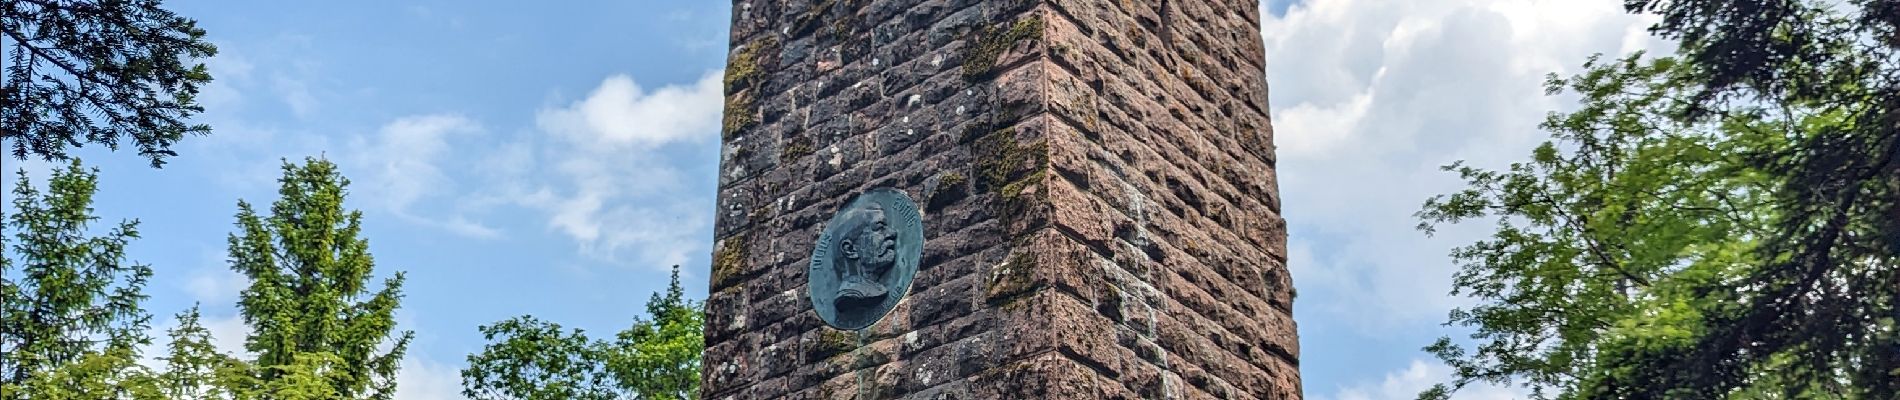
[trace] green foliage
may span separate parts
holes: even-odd
[[[479,353],[468,356],[469,369],[463,369],[464,395],[476,399],[520,399],[524,400],[589,399],[606,400],[615,398],[621,392],[610,384],[601,348],[605,344],[590,340],[579,328],[564,332],[560,325],[539,320],[531,316],[522,316],[478,328],[485,339],[492,342]]]
[[[186,134],[208,134],[210,127],[186,122],[203,108],[195,102],[199,87],[212,79],[200,59],[214,55],[217,49],[204,39],[205,32],[192,21],[161,8],[159,0],[68,1],[62,0],[5,1],[0,29],[7,41],[4,85],[0,89],[5,105],[0,111],[0,125],[15,158],[66,159],[68,148],[94,143],[115,149],[128,138],[155,167],[163,165],[164,158],[176,154],[169,148]]]
[[[6,247],[5,257],[0,257],[0,324],[6,327],[0,337],[0,399],[49,398],[81,398],[111,384],[138,376],[136,347],[150,342],[144,333],[150,318],[138,304],[147,297],[140,291],[153,272],[148,266],[125,260],[125,246],[138,236],[137,221],[123,221],[100,236],[89,236],[89,226],[97,219],[90,204],[97,189],[96,170],[83,169],[76,159],[66,168],[53,171],[45,194],[34,187],[23,170],[11,195],[13,214],[3,217],[11,238],[0,235],[0,247]]]
[[[618,333],[606,352],[607,369],[620,382],[639,398],[659,400],[680,400],[697,398],[700,380],[701,356],[704,350],[704,307],[700,302],[685,299],[676,266],[671,276],[669,286],[664,294],[656,293],[650,298],[646,306],[649,319],[637,319],[631,327]]]
[[[177,315],[178,326],[168,330],[169,342],[167,355],[159,358],[166,363],[166,370],[158,375],[159,386],[165,398],[174,399],[232,399],[235,395],[230,389],[234,379],[249,366],[243,361],[217,351],[213,344],[210,331],[201,324],[201,318],[198,308],[194,307]]]
[[[580,329],[564,330],[560,325],[524,316],[481,327],[481,331],[489,342],[481,352],[468,356],[469,366],[462,371],[464,395],[483,400],[600,399],[628,398],[680,400],[697,398],[703,348],[703,303],[684,298],[676,265],[667,291],[653,295],[647,305],[647,317],[636,319],[631,327],[618,333],[613,340],[590,339]]]
[[[1538,398],[1579,399],[1620,398],[1747,399],[1813,398],[1890,399],[1900,395],[1900,128],[1900,42],[1892,41],[1900,10],[1888,2],[1856,1],[1849,7],[1802,1],[1630,1],[1632,9],[1658,12],[1664,19],[1653,31],[1682,41],[1682,58],[1647,59],[1640,54],[1605,64],[1593,58],[1578,77],[1550,79],[1550,92],[1573,91],[1583,98],[1580,110],[1551,116],[1543,126],[1553,137],[1529,159],[1499,172],[1452,164],[1470,188],[1428,201],[1419,215],[1428,234],[1438,224],[1490,219],[1497,227],[1490,238],[1456,250],[1455,293],[1477,298],[1477,306],[1452,311],[1448,324],[1473,328],[1470,347],[1445,338],[1426,348],[1455,368],[1454,380],[1420,395],[1439,399],[1472,382],[1527,384]]]
[[[365,241],[359,238],[361,213],[341,209],[347,183],[327,161],[313,160],[299,167],[286,163],[281,199],[272,206],[273,215],[262,218],[241,202],[239,220],[244,236],[231,236],[232,267],[253,279],[238,304],[246,320],[255,328],[246,347],[260,356],[254,363],[217,352],[196,308],[178,314],[178,325],[170,330],[164,372],[140,365],[139,347],[152,342],[145,334],[151,317],[139,306],[151,268],[125,260],[125,244],[138,236],[136,221],[127,221],[97,237],[88,236],[97,171],[82,169],[76,160],[67,168],[54,171],[45,193],[35,188],[24,171],[12,195],[12,214],[4,216],[10,236],[0,238],[7,251],[0,264],[0,321],[6,327],[0,338],[0,399],[387,399],[394,395],[394,372],[412,334],[404,332],[392,342],[393,313],[400,298],[401,273],[374,292],[365,287],[374,266]]]
[[[158,382],[150,371],[136,363],[138,357],[135,349],[125,348],[110,348],[105,351],[88,353],[73,361],[46,372],[35,375],[16,387],[9,388],[7,396],[21,396],[37,400],[88,400],[107,399],[156,400],[169,399],[161,394]]]
[[[342,208],[348,182],[331,162],[313,158],[298,166],[285,161],[279,196],[268,216],[258,216],[249,203],[239,201],[238,232],[229,237],[229,255],[232,268],[250,279],[250,285],[240,294],[239,307],[244,320],[253,328],[245,347],[258,356],[234,388],[241,393],[266,394],[272,398],[345,398],[390,399],[395,389],[395,373],[414,332],[395,333],[394,313],[400,302],[403,273],[384,280],[382,289],[372,291],[368,284],[375,266],[366,239],[361,238],[361,212]]]
[[[352,366],[344,362],[341,357],[326,351],[297,352],[287,363],[254,366],[245,376],[255,380],[238,386],[239,399],[300,400],[318,400],[356,398],[388,398],[393,395],[393,386],[371,397],[345,392],[345,390],[361,390],[351,387],[350,383],[359,381],[360,377],[352,375]],[[255,379],[259,376],[270,377],[265,379]]]

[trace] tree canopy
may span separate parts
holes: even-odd
[[[1477,297],[1479,305],[1452,311],[1449,324],[1473,328],[1470,347],[1446,338],[1427,348],[1455,368],[1454,380],[1421,396],[1437,399],[1470,382],[1517,382],[1529,385],[1539,397],[1569,399],[1624,398],[1895,398],[1900,382],[1900,163],[1900,39],[1900,2],[1840,1],[1629,1],[1630,10],[1663,16],[1652,32],[1681,42],[1680,56],[1651,58],[1641,54],[1613,61],[1592,59],[1579,76],[1550,79],[1550,90],[1579,93],[1583,106],[1574,112],[1554,114],[1541,126],[1553,135],[1528,160],[1497,171],[1455,164],[1447,168],[1465,178],[1469,188],[1430,200],[1419,214],[1427,233],[1438,224],[1487,219],[1497,225],[1490,238],[1456,250],[1455,293]]]
[[[349,182],[332,162],[312,157],[301,164],[284,163],[279,196],[266,216],[258,215],[248,202],[238,202],[237,231],[228,237],[231,268],[249,278],[251,284],[241,292],[238,305],[243,319],[252,329],[244,347],[256,355],[238,391],[262,393],[267,398],[317,398],[390,399],[396,388],[395,374],[414,332],[396,332],[394,313],[399,306],[404,275],[399,272],[386,279],[379,290],[369,287],[375,265],[367,240],[361,237],[362,212],[343,208]]]
[[[44,192],[35,187],[25,171],[21,171],[10,197],[14,212],[1,218],[10,235],[0,235],[5,256],[0,258],[0,327],[0,395],[2,399],[50,398],[84,398],[118,386],[110,383],[136,379],[142,375],[136,363],[138,346],[151,342],[145,332],[151,318],[139,305],[147,296],[141,291],[153,272],[149,266],[126,259],[125,246],[139,235],[136,221],[122,221],[95,237],[91,225],[98,220],[91,203],[97,191],[97,171],[84,169],[76,159],[68,167],[53,171]]]
[[[210,126],[188,122],[191,116],[203,111],[196,98],[200,87],[212,79],[201,60],[216,54],[216,47],[204,39],[205,32],[192,20],[163,9],[159,0],[18,0],[1,4],[0,32],[5,36],[6,60],[0,94],[5,106],[0,108],[0,126],[15,158],[67,159],[69,149],[95,143],[115,150],[127,140],[155,167],[162,166],[165,158],[176,154],[170,147],[187,134],[206,134]]]
[[[468,366],[462,372],[464,395],[474,399],[495,400],[613,399],[624,398],[680,400],[697,398],[703,348],[703,303],[684,298],[676,265],[665,293],[655,293],[647,304],[647,317],[636,318],[632,326],[608,340],[589,338],[581,329],[564,329],[558,324],[527,316],[521,316],[478,328],[489,342],[480,352],[468,356]]]

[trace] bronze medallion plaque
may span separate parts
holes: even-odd
[[[814,248],[808,273],[808,286],[813,307],[820,318],[831,327],[847,330],[858,330],[873,324],[889,312],[907,293],[918,266],[924,241],[919,211],[907,195],[894,189],[880,188],[861,193],[830,219]]]

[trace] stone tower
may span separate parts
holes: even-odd
[[[710,399],[1153,399],[1299,399],[1298,349],[1269,118],[1257,0],[740,0],[733,7],[720,178],[702,398]],[[907,296],[865,330],[836,330],[816,316],[807,287],[809,258],[828,220],[861,192],[891,187],[915,201],[924,240]]]

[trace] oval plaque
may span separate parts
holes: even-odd
[[[837,329],[856,330],[872,325],[888,313],[907,293],[918,266],[924,241],[919,211],[905,193],[889,188],[878,188],[861,194],[841,209],[827,223],[813,250],[808,277],[808,287],[813,307],[820,318],[827,324]]]

